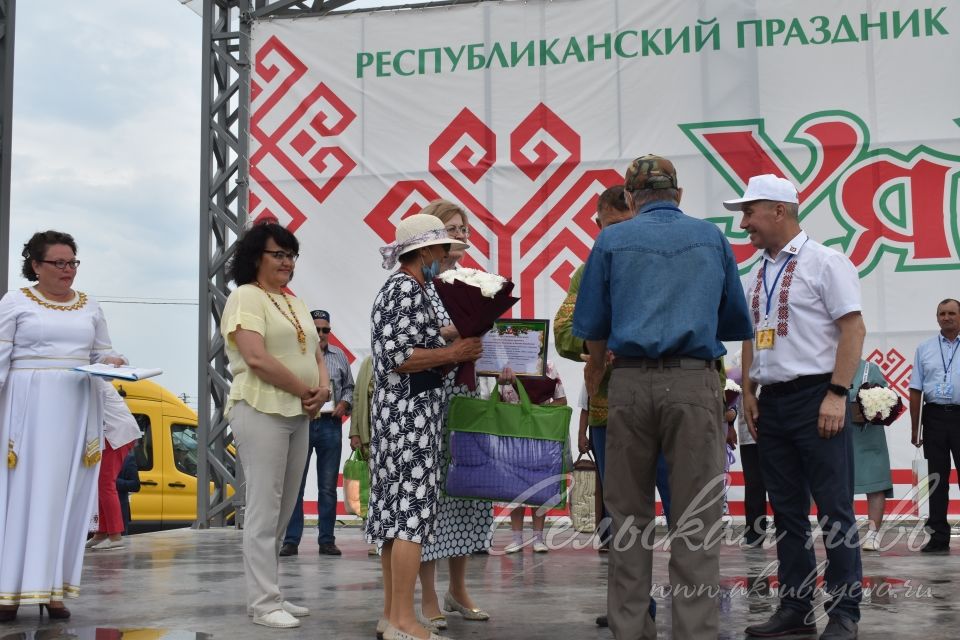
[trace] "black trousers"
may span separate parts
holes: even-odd
[[[131,518],[131,514],[129,502],[129,494],[126,492],[118,492],[123,522],[124,526],[123,535],[128,535],[129,525]]]
[[[781,606],[805,614],[812,610],[818,573],[809,520],[811,495],[816,503],[823,530],[827,561],[824,577],[828,600],[825,608],[831,616],[839,615],[857,622],[860,618],[859,605],[862,595],[862,574],[860,550],[853,507],[853,491],[854,477],[852,431],[847,427],[831,439],[820,438],[817,427],[820,406],[827,392],[827,382],[784,394],[772,393],[770,387],[762,388],[759,399],[759,434],[758,443],[762,472],[773,509],[778,538],[777,549]]]
[[[932,531],[931,537],[934,542],[950,544],[950,530],[947,520],[949,496],[949,476],[951,469],[951,453],[955,464],[960,470],[960,410],[947,410],[935,404],[928,403],[923,406],[923,441],[924,455],[928,462],[928,467],[931,483],[936,479],[936,486],[930,495],[929,504],[930,515],[926,524]]]
[[[763,536],[767,529],[767,506],[766,489],[761,471],[758,445],[754,444],[740,445],[740,455],[744,478],[746,528],[744,536],[746,540],[751,542]]]

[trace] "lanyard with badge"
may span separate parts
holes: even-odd
[[[770,326],[769,319],[772,301],[772,295],[776,290],[777,285],[785,269],[794,255],[790,254],[780,268],[770,288],[767,287],[766,274],[767,263],[764,264],[760,275],[763,285],[766,298],[765,315],[763,321],[762,328],[757,329],[756,334],[756,349],[761,350],[772,349],[775,341],[775,329]]]
[[[953,343],[953,351],[948,361],[945,357],[943,350],[943,345],[942,341],[938,340],[939,348],[944,371],[943,381],[935,385],[934,396],[939,399],[953,399],[953,385],[951,379],[951,373],[952,363],[956,355],[958,349],[956,343]]]
[[[866,361],[861,361],[862,370],[861,381],[861,385],[855,394],[855,399],[851,401],[852,423],[859,425],[860,431],[864,432],[869,424],[864,416],[862,411],[857,403],[856,399],[864,385],[868,383],[870,372],[870,363]]]

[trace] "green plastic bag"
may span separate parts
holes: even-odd
[[[343,471],[343,482],[344,504],[347,513],[365,518],[367,513],[370,487],[370,472],[368,462],[363,457],[359,449],[353,451],[352,455],[345,461]]]

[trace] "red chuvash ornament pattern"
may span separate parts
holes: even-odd
[[[509,158],[498,158],[498,134],[469,109],[464,108],[441,130],[428,148],[428,179],[396,181],[363,219],[385,243],[393,240],[396,224],[403,218],[418,211],[430,201],[442,197],[461,205],[470,217],[472,233],[464,266],[496,272],[518,283],[521,316],[536,317],[536,286],[545,276],[565,290],[576,267],[588,257],[597,229],[593,219],[596,212],[596,196],[609,187],[623,182],[620,173],[612,169],[583,168],[580,135],[557,114],[542,102],[532,109],[508,134]],[[492,211],[475,192],[482,179],[493,180],[492,170],[518,171],[528,185],[522,205],[514,212]],[[543,309],[538,312],[553,315],[553,309]]]
[[[889,387],[895,391],[904,399],[909,399],[909,384],[912,373],[913,367],[904,355],[896,349],[892,348],[884,352],[874,348],[864,360],[875,364],[880,368],[881,372]]]
[[[356,119],[356,113],[322,81],[304,88],[299,84],[310,81],[309,67],[274,35],[264,42],[256,52],[251,81],[250,130],[252,154],[250,160],[249,217],[254,220],[274,219],[295,232],[307,219],[307,207],[324,203],[358,164],[342,146],[338,138]],[[351,363],[356,357],[331,333],[330,343],[341,348]]]
[[[794,258],[789,262],[785,268],[778,295],[777,318],[777,337],[786,337],[789,332],[789,291],[792,284],[797,262]],[[755,326],[759,326],[761,321],[760,314],[760,294],[766,268],[769,263],[764,262],[757,274],[757,278],[752,296],[751,305]]]
[[[322,81],[305,88],[298,83],[310,82],[309,67],[274,35],[257,50],[251,81],[251,102],[250,133],[253,150],[250,160],[250,180],[249,211],[251,219],[275,218],[294,232],[308,219],[302,203],[322,205],[358,164],[342,146],[338,138],[356,119],[356,113]]]

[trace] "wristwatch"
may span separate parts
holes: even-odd
[[[832,382],[827,387],[828,391],[838,396],[843,397],[847,396],[848,392],[848,389],[842,385],[833,383]]]

